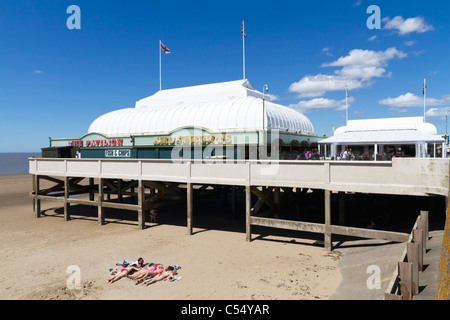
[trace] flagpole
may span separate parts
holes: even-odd
[[[423,94],[424,96],[424,122],[425,124],[425,120],[426,104],[426,87],[427,89],[426,82],[426,78],[424,78]]]
[[[159,48],[158,46],[159,50],[159,72],[160,88],[160,92],[162,88],[161,81],[161,40],[159,40]]]
[[[346,125],[348,125],[348,88],[346,85]]]
[[[245,29],[244,20],[242,23],[242,29],[243,27],[242,31],[243,47],[243,79],[245,79]]]

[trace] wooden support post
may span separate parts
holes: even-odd
[[[123,202],[122,187],[122,180],[120,179],[118,179],[117,192],[118,190],[118,199],[121,204]]]
[[[37,196],[36,187],[36,181],[35,176],[34,174],[32,181],[32,190],[34,197],[32,197],[33,211],[35,214],[36,212],[36,194]]]
[[[69,182],[70,178],[69,177],[65,177],[64,180],[64,219],[65,221],[69,221],[70,219],[70,203],[68,202],[69,194]]]
[[[275,215],[273,215],[277,218],[279,217],[280,209],[280,187],[276,187],[274,190],[274,203]]]
[[[141,230],[145,229],[145,209],[144,205],[145,199],[145,189],[143,185],[142,180],[139,180],[138,183],[138,225]]]
[[[104,199],[103,186],[104,181],[103,180],[102,178],[99,178],[98,189],[98,224],[103,225],[104,225],[105,221],[104,212],[104,208],[102,207],[102,203]]]
[[[412,300],[413,287],[412,278],[413,268],[413,264],[408,262],[398,262],[398,269],[400,280],[400,287],[401,293],[403,297],[403,300]]]
[[[251,214],[251,186],[247,185],[245,191],[246,189],[246,241],[249,242],[251,241],[251,226],[250,222]]]
[[[339,225],[345,225],[345,192],[339,192]]]
[[[419,245],[418,262],[418,268],[419,272],[422,272],[423,270],[423,250],[424,252],[423,245],[423,230],[421,229],[414,229],[413,232],[413,242],[418,244]]]
[[[41,201],[38,197],[40,192],[40,179],[39,175],[35,175],[34,178],[35,184],[34,182],[35,188],[35,214],[36,218],[40,218],[41,214]]]
[[[94,201],[94,178],[89,178],[89,199],[90,201]]]
[[[420,219],[422,220],[424,233],[424,238],[425,240],[424,245],[425,250],[429,236],[429,212],[427,211],[420,211]]]
[[[191,183],[188,183],[187,186],[187,233],[188,235],[192,235],[193,233],[193,187]]]
[[[407,242],[407,262],[408,262],[412,263],[413,267],[412,272],[413,295],[418,295],[419,293],[419,244],[411,242]]]
[[[332,238],[331,231],[331,198],[330,200],[331,195],[331,191],[329,190],[324,190],[325,195],[324,200],[325,198],[325,217],[324,242],[324,246],[327,251],[332,251],[332,243],[331,236]]]
[[[233,218],[235,218],[237,217],[236,208],[236,186],[232,185],[234,186],[231,186],[231,198],[232,214]]]

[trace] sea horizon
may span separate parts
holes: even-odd
[[[33,157],[41,157],[41,152],[0,152],[0,174],[29,173],[29,167],[28,158]]]

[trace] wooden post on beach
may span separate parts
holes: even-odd
[[[420,220],[422,221],[421,224],[424,231],[424,248],[426,251],[427,246],[427,242],[429,237],[429,212],[427,211],[420,211]]]
[[[418,262],[418,268],[419,272],[422,272],[423,270],[423,250],[424,252],[423,245],[423,230],[421,229],[414,229],[413,232],[413,242],[418,244],[419,245]]]
[[[407,242],[407,262],[411,262],[413,266],[412,271],[412,280],[413,290],[412,294],[414,295],[418,295],[419,293],[419,244],[411,242]]]
[[[331,191],[330,190],[326,190],[324,191],[325,195],[324,197],[325,201],[325,220],[324,241],[324,246],[327,251],[332,251],[331,230],[331,198],[330,200],[331,195]]]
[[[251,213],[251,186],[247,185],[245,191],[246,189],[246,241],[249,242],[251,241],[251,227],[250,223]]]
[[[188,235],[192,235],[193,233],[193,187],[191,183],[187,183],[187,233]]]
[[[408,262],[398,262],[398,272],[400,279],[400,283],[401,293],[403,297],[403,300],[412,300],[413,290],[412,276],[413,270],[413,264]]]
[[[34,178],[34,185],[35,191],[34,189],[35,197],[35,201],[34,199],[35,205],[35,214],[36,218],[40,218],[41,214],[41,200],[38,198],[40,190],[40,180],[39,175],[35,175]]]
[[[64,179],[64,219],[65,221],[69,221],[70,219],[70,203],[68,202],[69,194],[69,182],[70,178],[66,176]]]
[[[104,208],[102,207],[102,203],[104,196],[103,189],[103,183],[104,183],[102,178],[99,178],[98,189],[98,224],[103,225],[104,225],[105,221],[104,212]]]
[[[142,180],[139,180],[138,183],[138,221],[139,229],[143,230],[144,228],[145,230],[145,210],[144,206],[145,196],[145,188],[144,188]]]

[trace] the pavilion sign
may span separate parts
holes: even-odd
[[[119,146],[123,146],[123,139],[98,139],[94,140],[85,140],[87,141],[81,140],[73,140],[68,142],[69,146],[82,147],[92,147],[115,146],[113,147]]]

